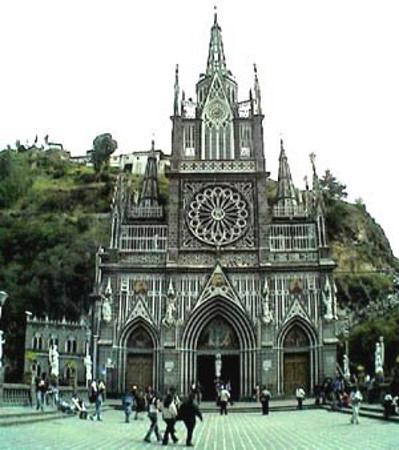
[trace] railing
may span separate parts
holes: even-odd
[[[255,161],[251,160],[235,161],[237,160],[212,160],[208,161],[196,160],[192,160],[188,161],[180,161],[180,172],[214,173],[223,172],[254,172],[256,168]]]
[[[16,406],[14,405],[26,406],[31,405],[31,386],[23,384],[5,383],[3,386],[3,405],[8,406]]]
[[[147,207],[141,206],[132,206],[128,214],[129,218],[162,218],[163,214],[163,210],[162,206],[151,206]]]
[[[276,217],[302,217],[307,216],[307,209],[302,206],[294,205],[287,206],[281,205],[275,205],[273,208],[273,216]]]
[[[28,406],[32,405],[36,402],[35,391],[35,387],[31,385],[15,383],[5,383],[3,386],[3,406]],[[72,397],[72,395],[75,391],[74,387],[66,386],[61,386],[59,389],[59,394],[64,400],[69,401]],[[89,390],[85,387],[80,386],[75,390],[80,398],[86,398]],[[45,400],[47,404],[50,404],[48,395],[46,395]]]

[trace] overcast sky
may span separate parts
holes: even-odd
[[[399,255],[398,209],[399,95],[399,0],[248,0],[244,1],[152,0],[141,1],[125,0],[2,0],[0,4],[0,146],[49,134],[50,140],[60,142],[76,156],[91,148],[94,136],[111,131],[122,153],[148,149],[154,133],[157,148],[170,152],[174,72],[175,64],[179,62],[181,87],[192,97],[199,74],[205,70],[210,32],[213,19],[213,5],[217,4],[228,67],[234,74],[239,85],[239,100],[246,100],[253,81],[253,63],[257,62],[262,91],[266,167],[276,179],[280,134],[284,140],[296,187],[303,187],[303,176],[310,173],[309,153],[316,152],[319,175],[329,168],[347,186],[351,201],[361,197],[370,212],[385,230],[395,254]]]

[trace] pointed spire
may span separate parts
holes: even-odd
[[[179,114],[179,96],[180,92],[179,81],[179,68],[178,64],[176,64],[175,75],[174,94],[174,112],[173,110],[174,116],[178,116]]]
[[[279,168],[278,180],[277,195],[277,205],[283,207],[293,207],[297,205],[294,185],[293,184],[287,157],[285,153],[283,139],[280,139],[280,145]]]
[[[312,166],[313,174],[313,190],[319,191],[319,184],[315,161],[316,159],[316,154],[313,152],[309,155]]]
[[[262,115],[261,100],[261,93],[260,86],[257,73],[257,67],[255,63],[254,66],[254,92],[255,96],[254,101],[255,99],[255,104],[254,113],[258,115]]]
[[[151,150],[148,157],[145,172],[141,191],[139,201],[139,206],[146,206],[144,207],[153,206],[158,206],[159,191],[157,171],[157,164],[155,152],[155,144],[154,139],[152,139],[151,146]]]
[[[211,29],[211,37],[209,46],[209,50],[207,66],[206,75],[212,75],[213,73],[218,71],[223,73],[223,74],[227,73],[226,63],[225,58],[221,32],[221,28],[218,23],[217,18],[217,11],[215,5],[214,23]]]

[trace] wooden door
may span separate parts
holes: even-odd
[[[129,355],[127,361],[127,365],[126,388],[129,389],[135,384],[139,389],[145,389],[145,387],[149,385],[153,386],[153,357],[151,354],[145,355]]]
[[[307,393],[309,390],[309,372],[310,374],[309,365],[309,353],[286,353],[284,356],[284,393],[287,395],[294,395],[296,389],[299,385],[303,386]]]

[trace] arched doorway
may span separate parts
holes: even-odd
[[[296,388],[300,385],[304,387],[307,393],[310,391],[311,383],[310,344],[309,339],[302,327],[295,323],[288,331],[284,340],[284,368],[283,372],[284,376],[284,394],[294,394]]]
[[[218,316],[209,322],[203,329],[199,337],[197,345],[197,380],[201,385],[203,400],[213,400],[215,397],[217,383],[223,384],[230,383],[232,399],[237,400],[240,394],[239,389],[240,379],[239,375],[240,369],[240,356],[238,339],[235,331],[225,319],[220,316]]]
[[[136,385],[140,389],[144,389],[149,385],[154,386],[154,347],[150,334],[141,326],[139,326],[133,330],[127,339],[126,350],[126,366],[125,389],[129,389],[132,385]]]
[[[197,367],[199,363],[203,367],[207,367],[213,384],[215,377],[215,355],[219,352],[224,359],[224,364],[222,358],[222,376],[231,375],[231,382],[235,395],[242,399],[251,397],[256,381],[256,365],[257,361],[255,329],[247,317],[243,308],[239,303],[221,296],[211,298],[197,306],[190,317],[182,334],[180,359],[181,363],[180,380],[180,390],[184,395],[188,394],[192,382],[196,380],[202,369]],[[206,329],[214,320],[218,321],[222,319],[225,327],[231,331],[236,343],[232,347],[220,352],[212,351],[203,347],[206,341]],[[233,378],[238,372],[238,378],[233,387]],[[223,364],[226,372],[223,374]],[[239,369],[235,370],[238,363]],[[210,357],[207,361],[205,356]]]

